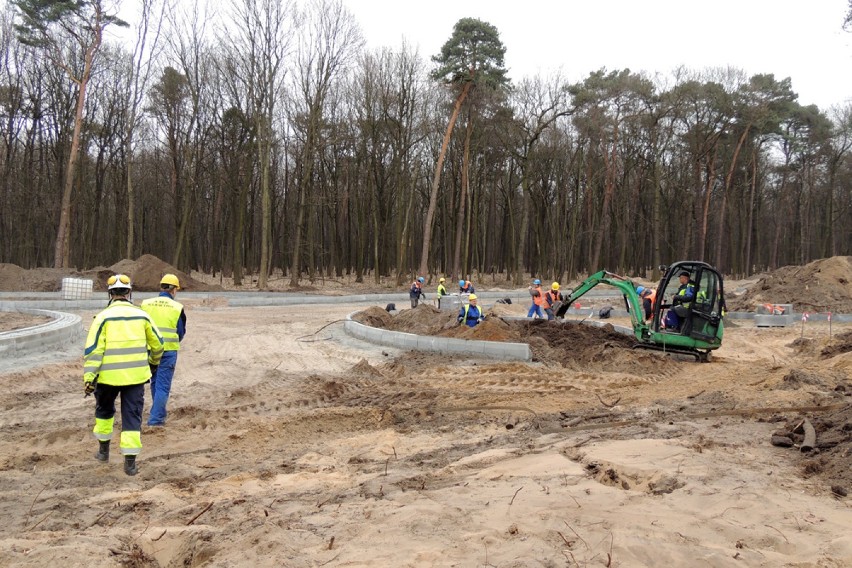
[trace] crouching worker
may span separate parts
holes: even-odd
[[[477,296],[474,294],[470,294],[469,298],[469,304],[465,304],[460,310],[458,317],[458,321],[460,325],[466,325],[470,327],[474,327],[479,323],[485,319],[481,309],[477,304]]]
[[[120,274],[108,278],[109,305],[96,315],[89,330],[84,353],[84,366],[83,370],[84,390],[86,396],[93,393],[96,401],[94,435],[99,442],[99,449],[95,456],[100,462],[108,462],[110,443],[113,431],[116,398],[121,396],[121,420],[120,449],[124,457],[124,470],[127,475],[137,475],[136,459],[142,448],[141,431],[145,385],[151,378],[150,366],[159,365],[163,351],[163,340],[156,326],[145,312],[130,302],[131,282],[128,276]]]

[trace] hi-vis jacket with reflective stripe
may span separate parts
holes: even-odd
[[[114,300],[108,307],[95,316],[88,334],[84,356],[84,382],[92,381],[97,375],[99,383],[118,386],[146,383],[151,377],[149,365],[158,365],[163,352],[163,341],[156,327],[146,313],[126,300]]]
[[[157,327],[163,338],[165,351],[178,351],[180,347],[180,342],[185,331],[185,316],[182,304],[174,300],[168,292],[163,292],[157,297],[148,299],[142,302],[141,307],[151,318]]]

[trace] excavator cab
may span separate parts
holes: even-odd
[[[675,335],[696,341],[695,346],[710,349],[717,347],[721,343],[722,329],[722,319],[725,309],[723,279],[720,273],[708,264],[698,261],[680,261],[666,268],[657,290],[657,299],[649,329],[654,338],[655,343],[669,343]],[[673,301],[681,286],[680,274],[688,273],[688,284],[692,289],[692,301],[677,304]],[[669,309],[674,311],[677,317],[667,317]],[[677,321],[678,325],[671,325],[672,321]],[[675,343],[683,343],[679,340]]]

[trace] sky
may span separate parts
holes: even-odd
[[[847,0],[461,0],[429,0],[422,2],[391,0],[342,0],[361,26],[368,48],[389,47],[398,50],[404,39],[428,61],[451,36],[453,25],[461,18],[474,17],[496,26],[506,50],[505,64],[513,81],[535,74],[546,76],[559,71],[571,82],[582,81],[589,73],[601,68],[668,75],[681,65],[693,71],[730,66],[744,70],[748,75],[773,73],[778,80],[789,77],[802,105],[816,104],[825,111],[832,105],[852,104],[852,34],[840,29],[849,5]]]

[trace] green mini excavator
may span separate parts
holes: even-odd
[[[646,320],[642,300],[633,281],[628,278],[603,270],[594,274],[581,283],[564,301],[555,314],[557,318],[563,318],[574,302],[599,284],[611,285],[621,291],[632,321],[633,331],[637,340],[636,348],[650,349],[691,355],[701,362],[709,361],[711,352],[721,346],[723,333],[723,318],[725,311],[723,279],[720,273],[710,265],[700,261],[679,261],[667,267],[662,266],[663,276],[656,291],[656,297],[650,317]],[[679,275],[685,272],[689,275],[688,281],[693,288],[693,300],[687,303],[678,303],[673,300],[681,283]],[[666,313],[670,309],[677,314],[678,325],[665,327]]]

